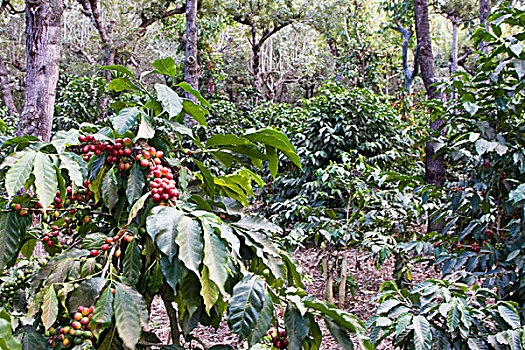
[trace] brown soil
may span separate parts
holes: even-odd
[[[348,291],[344,305],[337,305],[341,308],[365,321],[372,316],[376,306],[373,299],[378,293],[382,283],[392,279],[393,267],[393,259],[386,261],[379,270],[375,268],[372,258],[368,257],[367,253],[362,252],[357,248],[350,248],[344,253],[336,252],[332,254],[344,254],[348,262],[349,274],[355,281],[354,296]],[[324,293],[325,289],[325,279],[320,268],[320,247],[298,249],[294,254],[301,266],[306,277],[305,282],[307,292],[315,295],[321,299],[325,299]],[[247,349],[246,342],[238,342],[238,337],[230,332],[224,320],[217,331],[210,327],[197,327],[191,334],[200,340],[201,344],[194,340],[190,343],[196,349],[208,348],[213,345],[220,344],[230,345],[238,349]],[[164,343],[171,343],[168,320],[163,303],[160,299],[154,299],[149,327]],[[432,269],[428,269],[423,265],[412,266],[412,272],[413,284],[426,279],[436,277],[436,272]],[[338,350],[342,349],[332,338],[323,323],[319,323],[323,334],[323,340],[320,350]],[[392,345],[385,341],[377,349],[391,349]],[[337,293],[334,297],[337,301]],[[186,348],[190,345],[185,343]]]

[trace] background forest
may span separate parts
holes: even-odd
[[[0,349],[273,349],[524,349],[525,345],[525,122],[523,98],[525,83],[525,5],[520,1],[460,0],[169,0],[165,1],[103,0],[3,0],[0,4],[0,187]]]

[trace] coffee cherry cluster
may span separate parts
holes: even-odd
[[[30,286],[30,280],[32,275],[34,271],[32,265],[27,265],[22,268],[18,268],[11,271],[11,276],[5,278],[6,282],[1,285],[0,290],[0,307],[5,307],[3,306],[11,307],[21,291],[23,291]]]
[[[56,329],[50,328],[44,335],[48,338],[48,343],[53,349],[56,345],[57,341],[61,342],[63,347],[67,348],[72,345],[77,345],[85,343],[92,345],[92,340],[94,337],[89,324],[94,310],[93,306],[90,307],[80,306],[77,311],[73,316],[73,320],[70,326],[60,327]]]
[[[278,331],[275,329],[271,329],[267,334],[266,338],[270,340],[273,347],[271,348],[282,349],[286,349],[288,344],[286,333],[284,330]]]
[[[77,205],[87,204],[94,199],[94,194],[89,188],[90,183],[87,179],[84,183],[84,188],[79,188],[73,192],[73,188],[69,186],[66,189],[66,197],[65,201],[62,201],[61,192],[57,190],[54,200],[54,208],[58,209],[67,208]]]
[[[174,204],[176,199],[180,196],[180,194],[176,187],[176,182],[174,179],[174,175],[171,168],[162,166],[161,163],[161,159],[164,154],[161,150],[157,151],[154,147],[152,147],[136,156],[136,160],[139,161],[142,167],[149,167],[150,172],[147,178],[151,189],[152,198],[154,203],[158,203],[160,205],[168,205],[172,202]]]
[[[43,213],[42,204],[39,202],[30,202],[28,206],[29,207],[23,207],[22,204],[18,203],[12,203],[11,205],[11,209],[13,209],[16,211],[18,211],[20,216],[27,216],[31,210],[36,210],[41,213]]]
[[[114,145],[107,141],[99,141],[95,140],[93,135],[87,134],[89,135],[80,135],[79,140],[81,143],[81,153],[83,154],[83,158],[86,162],[90,160],[93,155],[99,156],[104,153],[106,156],[106,163],[110,164],[114,163],[118,163],[118,166],[121,171],[126,171],[130,169],[132,165],[133,144],[130,138],[120,138],[116,139]]]
[[[99,256],[101,252],[103,252],[107,251],[111,249],[113,245],[117,244],[120,240],[121,237],[117,235],[118,236],[110,237],[106,237],[104,243],[99,249],[93,249],[89,252],[91,257],[95,257]],[[130,242],[133,240],[134,236],[128,233],[127,233],[123,235],[122,239],[126,242]],[[120,249],[117,249],[114,254],[116,258],[120,257],[121,253]]]

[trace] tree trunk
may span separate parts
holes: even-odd
[[[198,69],[197,52],[198,36],[197,13],[197,0],[186,0],[186,22],[185,45],[185,81],[195,89],[198,89]],[[190,94],[186,93],[186,97],[195,101],[197,100]]]
[[[262,86],[261,76],[260,72],[261,58],[260,53],[261,55],[261,46],[258,44],[254,44],[256,45],[252,45],[253,60],[252,63],[252,72],[254,80],[253,84],[253,88],[258,92],[261,92]]]
[[[433,99],[443,101],[444,97],[442,93],[438,91],[436,87],[431,85],[437,82],[436,73],[432,48],[429,24],[428,5],[428,0],[415,0],[414,6],[417,43],[419,48],[419,62],[421,74],[426,90],[428,99]],[[425,182],[433,185],[442,186],[445,180],[445,164],[443,155],[436,156],[434,151],[435,145],[435,141],[428,141],[425,147]],[[441,129],[442,134],[444,131],[442,128],[444,122],[440,117],[435,120],[430,122],[431,129],[435,131]],[[439,231],[442,225],[431,220],[428,227],[428,232]]]
[[[2,97],[2,101],[3,105],[7,107],[9,115],[14,115],[18,114],[13,98],[10,86],[8,74],[7,69],[4,62],[0,56],[0,86]]]
[[[16,132],[16,136],[33,135],[41,137],[45,141],[49,141],[51,136],[52,123],[56,90],[59,72],[61,33],[61,24],[63,9],[62,0],[26,0],[26,45],[27,67],[25,96],[23,109]]]
[[[490,14],[491,8],[491,0],[480,0],[480,4],[479,13],[480,24],[484,25],[485,29],[488,30],[489,25],[487,20]],[[486,44],[485,42],[481,42],[478,48],[479,50],[484,52],[487,54],[489,53],[489,49]]]
[[[491,0],[480,0],[480,6],[479,13],[480,23],[487,25],[487,20],[490,14],[491,8]]]
[[[458,24],[456,19],[453,19],[452,22],[453,27],[452,40],[452,48],[451,59],[450,74],[452,75],[457,71],[458,65],[458,51],[457,38],[457,34]]]

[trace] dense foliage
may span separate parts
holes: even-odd
[[[300,349],[303,345],[316,350],[321,344],[321,333],[314,316],[322,317],[339,343],[351,344],[347,331],[357,335],[363,347],[371,347],[364,334],[364,324],[356,318],[304,292],[302,277],[293,257],[272,241],[272,234],[281,230],[262,217],[244,214],[242,206],[248,204],[247,197],[253,194],[252,183],[264,184],[255,171],[267,163],[272,177],[277,176],[279,152],[299,167],[299,158],[285,135],[269,127],[247,131],[242,135],[216,134],[204,140],[183,123],[189,115],[205,128],[209,103],[184,82],[179,87],[195,95],[200,104],[181,98],[168,85],[156,84],[153,91],[143,86],[124,66],[105,67],[122,73],[108,86],[115,91],[134,91],[137,99],[120,103],[121,108],[111,119],[111,127],[84,126],[79,130],[59,131],[48,144],[34,137],[8,138],[1,147],[9,154],[4,163],[6,196],[0,216],[3,249],[0,255],[1,268],[14,268],[2,283],[4,312],[27,313],[27,317],[13,322],[21,340],[14,340],[11,349],[51,347],[113,349],[142,347],[141,342],[156,343],[155,336],[142,330],[148,323],[148,311],[155,295],[161,295],[167,307],[172,329],[191,339],[190,333],[199,323],[217,328],[226,312],[230,329],[253,346],[263,339],[272,324],[280,330],[277,348]],[[32,255],[38,240],[42,242],[48,254],[41,268],[31,268],[24,261]],[[170,58],[153,62],[155,74],[176,75],[175,62]],[[224,169],[221,175],[213,175],[203,161],[209,157],[215,158]],[[283,326],[275,314],[279,308],[286,308]],[[33,214],[42,222],[36,226],[31,226]],[[191,142],[192,148],[181,148],[184,140]],[[177,311],[172,315],[172,302],[176,303]],[[2,333],[11,329],[3,325]]]

